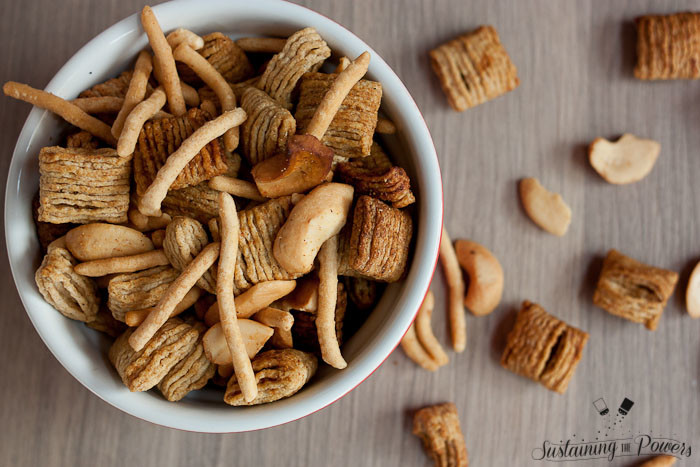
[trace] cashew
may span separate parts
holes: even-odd
[[[336,183],[325,183],[315,188],[294,206],[287,220],[277,234],[273,248],[273,256],[285,270],[293,274],[306,274],[312,269],[314,260],[319,250],[324,242],[339,232],[345,224],[352,201],[354,189],[351,185]]]
[[[77,227],[69,231],[65,237],[66,248],[80,261],[90,261],[108,258],[134,255],[154,250],[153,242],[145,235],[132,228],[117,225],[98,223],[93,223]]]
[[[639,138],[631,134],[625,134],[616,142],[611,142],[603,138],[596,138],[589,147],[589,160],[591,165],[601,177],[611,184],[627,184],[639,181],[647,176],[653,168],[660,152],[660,144],[653,140]]]
[[[557,236],[562,236],[566,234],[570,223],[572,214],[570,209],[559,194],[549,191],[541,185],[537,179],[533,178],[526,178],[520,181],[520,195],[524,209],[533,222],[546,231]]]
[[[482,316],[491,313],[498,305],[502,296],[504,281],[504,275],[501,265],[496,257],[485,247],[477,243],[467,240],[458,240],[455,245],[456,253],[460,265],[465,271],[470,279],[467,293],[463,303],[475,316]]]
[[[686,306],[688,314],[693,318],[700,318],[700,262],[695,267],[689,279],[689,280],[686,292]]]
[[[203,337],[202,342],[206,356],[212,363],[219,364],[230,364],[232,359],[221,324],[221,323],[217,323],[207,330]],[[274,330],[270,327],[255,321],[247,319],[239,319],[238,323],[248,356],[249,358],[253,358],[263,347],[267,341],[273,334]]]

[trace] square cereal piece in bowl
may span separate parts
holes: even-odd
[[[17,141],[8,176],[5,210],[6,237],[11,268],[22,302],[39,335],[61,364],[79,381],[103,400],[134,416],[169,427],[202,432],[239,432],[274,426],[304,417],[338,400],[367,378],[392,352],[411,323],[428,288],[436,263],[442,223],[442,186],[436,154],[427,126],[408,91],[391,69],[367,44],[333,21],[303,7],[276,0],[217,0],[205,3],[171,2],[152,8],[165,34],[183,27],[210,39],[212,66],[241,80],[231,85],[241,106],[241,95],[250,85],[272,92],[271,99],[259,113],[266,126],[240,131],[255,133],[256,145],[239,145],[235,169],[229,164],[230,154],[203,159],[205,165],[166,197],[161,208],[173,218],[183,215],[196,218],[213,235],[212,224],[217,217],[215,193],[205,179],[216,174],[248,173],[250,161],[273,154],[296,129],[291,123],[299,97],[295,83],[306,73],[335,74],[335,66],[342,55],[353,59],[367,50],[372,57],[364,80],[381,84],[380,118],[389,118],[397,130],[393,134],[366,136],[376,124],[375,102],[354,112],[363,115],[351,141],[338,141],[349,155],[369,158],[362,164],[354,157],[336,162],[349,163],[342,182],[353,185],[357,197],[366,196],[375,201],[365,203],[378,215],[375,220],[401,220],[400,225],[412,225],[411,245],[399,268],[386,266],[385,275],[370,262],[361,268],[358,259],[352,264],[390,284],[382,285],[366,321],[357,324],[351,312],[361,298],[349,293],[346,315],[354,334],[343,332],[341,350],[348,367],[339,371],[319,361],[318,369],[294,396],[250,407],[232,407],[224,403],[224,388],[203,382],[231,375],[222,364],[214,372],[205,360],[206,354],[193,334],[203,331],[201,322],[183,314],[181,328],[187,331],[188,341],[177,353],[178,361],[168,362],[167,367],[154,366],[146,385],[133,385],[133,389],[155,388],[147,391],[130,392],[107,357],[114,340],[60,314],[44,300],[33,278],[44,257],[32,217],[32,200],[40,186],[38,155],[43,147],[69,146],[60,135],[77,133],[62,120],[39,108],[32,109]],[[70,100],[91,88],[90,98],[123,99],[123,82],[110,80],[130,69],[140,51],[149,46],[137,13],[104,31],[73,56],[46,87],[46,91]],[[289,75],[270,67],[269,82],[258,83],[248,67],[237,68],[221,56],[223,50],[236,49],[222,36],[206,36],[218,32],[228,38],[265,37],[285,38],[312,27],[327,45],[329,52],[320,50],[300,61],[303,66]],[[151,369],[151,358],[183,342],[162,332],[143,355],[128,353],[129,382]],[[294,365],[312,370],[312,366],[295,363],[294,349],[274,350],[263,348],[255,364],[256,374],[274,366]],[[166,135],[143,140],[156,146],[142,162],[155,165],[138,169],[150,179],[162,163],[160,142],[171,144],[177,138]],[[102,151],[110,146],[107,136],[96,143],[84,135],[70,139],[71,153]],[[118,223],[133,205],[132,193],[115,193],[119,200],[116,217],[101,220]],[[221,105],[189,75],[196,96],[209,96],[208,110],[220,111]],[[109,282],[100,277],[92,279],[105,306]],[[246,247],[240,255],[253,258],[250,266],[270,264],[254,256],[255,248]],[[390,160],[371,158],[371,146],[377,141]],[[131,304],[113,288],[128,314],[132,306],[151,306],[151,301]],[[352,284],[359,279],[355,273],[338,277],[340,285]],[[86,208],[103,209],[96,199],[85,197]],[[62,222],[92,222],[94,218],[71,216]],[[110,125],[114,115],[96,114],[97,119]],[[201,320],[208,309],[198,302],[195,306]],[[147,93],[156,93],[157,81],[148,81]],[[366,253],[360,244],[355,244],[356,256]],[[400,227],[394,237],[409,238]],[[99,316],[111,316],[101,308]],[[250,241],[268,238],[261,234]],[[226,170],[219,162],[227,160]],[[256,225],[269,225],[257,219]],[[45,201],[59,200],[55,195]],[[247,53],[255,63],[254,53]]]

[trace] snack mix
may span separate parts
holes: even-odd
[[[401,281],[409,263],[414,221],[408,208],[415,200],[407,171],[394,164],[375,137],[382,95],[381,83],[364,78],[371,58],[367,52],[352,60],[343,57],[339,68],[326,63],[332,51],[314,28],[305,28],[286,38],[248,38],[240,41],[242,47],[219,31],[201,37],[183,28],[164,35],[152,10],[145,6],[140,17],[151,48],[140,52],[133,68],[81,92],[78,100],[70,101],[16,82],[5,83],[4,93],[58,114],[73,125],[59,145],[42,148],[39,154],[40,189],[32,210],[45,256],[35,276],[40,293],[58,312],[115,338],[108,359],[129,391],[159,390],[169,402],[210,385],[224,386],[221,398],[231,406],[264,404],[294,395],[312,379],[322,359],[338,369],[346,366],[340,348],[380,299],[382,283]],[[396,131],[392,122],[382,118],[383,133]],[[318,223],[313,233],[303,229],[309,219]]]

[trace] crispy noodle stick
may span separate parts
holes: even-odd
[[[116,146],[116,140],[112,135],[109,126],[103,122],[89,115],[75,105],[59,97],[47,92],[33,88],[27,85],[10,81],[3,85],[3,91],[5,95],[21,100],[54,113],[75,126],[90,133],[106,142],[112,146]]]
[[[337,282],[338,260],[337,247],[338,239],[336,234],[324,243],[318,254],[319,266],[318,307],[317,305],[316,327],[323,360],[335,368],[344,369],[347,365],[341,354],[335,328],[335,314],[337,298]]]
[[[466,323],[464,307],[463,303],[465,294],[465,286],[461,270],[456,255],[454,248],[447,232],[443,224],[440,246],[440,259],[447,284],[449,296],[448,315],[450,326],[450,330],[453,348],[457,352],[464,352],[466,345]]]
[[[431,326],[431,318],[434,307],[434,294],[429,290],[420,308],[415,321],[415,330],[419,341],[427,352],[439,367],[448,363],[449,359],[439,342],[434,335]]]
[[[247,319],[257,312],[268,306],[276,300],[286,296],[294,290],[296,286],[296,281],[292,280],[272,280],[258,283],[253,286],[235,298],[235,304],[238,317]],[[208,310],[205,317],[212,325],[218,322],[218,303],[214,303]]]
[[[160,82],[164,86],[171,112],[176,116],[182,115],[186,112],[186,108],[179,79],[171,49],[153,12],[149,6],[145,6],[142,11],[141,16],[141,23],[148,37],[149,42],[157,60],[157,64],[160,68],[159,72]]]
[[[166,99],[166,95],[162,87],[158,86],[147,99],[136,105],[126,118],[123,128],[117,143],[117,152],[120,157],[127,157],[133,153],[137,143],[138,137],[145,122],[151,118],[165,105]]]
[[[191,31],[183,28],[178,28],[167,35],[166,39],[168,43],[173,51],[180,43],[185,43],[194,50],[198,50],[205,46],[203,38]]]
[[[436,371],[439,367],[437,364],[421,345],[417,337],[415,329],[415,322],[411,324],[411,325],[401,341],[401,346],[408,357],[420,366],[429,371]]]
[[[143,232],[165,228],[172,220],[171,216],[166,213],[160,214],[162,215],[158,217],[146,216],[140,213],[137,208],[131,207],[128,212],[128,217],[134,228],[139,231]]]
[[[209,180],[208,185],[212,189],[228,193],[235,196],[258,201],[264,201],[268,199],[261,195],[254,183],[230,177],[223,175],[216,176]]]
[[[170,285],[159,302],[143,322],[129,338],[129,343],[135,351],[141,350],[152,337],[169,318],[171,314],[187,293],[210,267],[214,264],[219,255],[220,243],[213,242],[207,245]]]
[[[239,222],[234,201],[230,195],[225,193],[218,193],[219,207],[221,244],[221,251],[218,264],[216,291],[222,329],[232,358],[232,362],[235,374],[245,400],[249,402],[257,397],[257,384],[253,370],[237,320],[233,291],[234,273],[238,250]]]
[[[181,86],[185,103],[190,107],[195,107],[199,106],[200,102],[199,96],[197,90],[191,86],[181,81]]]
[[[76,98],[71,102],[85,112],[89,114],[102,113],[110,113],[119,112],[123,104],[124,100],[123,98],[111,96],[101,96],[97,97]]]
[[[241,38],[235,41],[240,48],[246,52],[259,53],[279,53],[284,47],[288,39],[268,37],[247,37],[245,38]]]
[[[290,312],[270,307],[266,307],[255,314],[252,319],[273,328],[289,331],[293,327],[294,319]]]
[[[144,99],[147,89],[148,80],[153,68],[152,58],[149,52],[143,50],[138,55],[128,89],[124,98],[123,104],[112,126],[111,131],[115,138],[119,138],[125,123],[126,118],[136,105]]]
[[[186,44],[183,43],[178,46],[173,53],[175,59],[188,65],[216,94],[221,104],[222,113],[236,108],[236,98],[232,89],[228,83],[223,77],[203,56],[196,52]],[[239,132],[237,127],[233,127],[227,131],[224,137],[224,143],[227,151],[232,151],[238,146],[239,138]]]
[[[125,273],[139,271],[153,267],[170,264],[162,249],[129,256],[115,257],[84,262],[79,264],[74,267],[74,271],[78,274],[90,277],[98,277],[115,273]]]
[[[316,110],[306,130],[306,134],[312,135],[321,140],[326,131],[345,98],[354,85],[363,77],[368,68],[370,60],[370,53],[364,52],[344,70],[338,75],[325,95]]]
[[[206,144],[219,137],[228,129],[239,125],[245,121],[246,113],[240,107],[234,110],[225,112],[215,119],[207,122],[190,135],[180,146],[177,150],[168,157],[165,164],[159,169],[154,180],[139,201],[138,208],[142,214],[152,216],[159,216],[161,203],[167,194],[168,190],[179,174]]]
[[[339,62],[334,72],[335,74],[340,73],[346,69],[351,63],[351,62],[346,56],[342,56],[339,60]]]
[[[195,304],[202,294],[202,289],[196,286],[194,286],[189,290],[180,303],[178,304],[170,315],[170,317],[176,316],[183,312]],[[125,315],[125,322],[128,326],[133,327],[140,325],[153,310],[155,307],[145,309],[128,311]]]

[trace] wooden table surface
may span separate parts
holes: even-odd
[[[625,396],[635,402],[624,422],[610,427],[608,439],[647,434],[691,443],[693,456],[678,465],[698,465],[700,445],[700,322],[685,314],[683,297],[689,274],[700,253],[700,82],[640,82],[632,77],[635,55],[635,15],[700,9],[700,1],[412,0],[300,1],[351,29],[386,59],[412,92],[430,127],[441,163],[446,198],[446,224],[453,238],[469,238],[491,247],[503,264],[507,280],[502,304],[490,317],[468,316],[468,347],[462,355],[450,354],[450,364],[432,375],[418,368],[398,350],[367,381],[342,400],[310,417],[273,429],[246,434],[211,435],[182,432],[145,423],[108,406],[73,379],[44,347],[21,306],[2,247],[0,338],[0,466],[220,465],[367,466],[429,465],[416,438],[410,434],[410,409],[449,400],[458,406],[472,466],[556,465],[533,459],[546,439],[553,442],[601,438]],[[116,2],[29,0],[5,3],[0,17],[1,81],[16,80],[42,88],[67,59],[94,35],[143,6],[138,0]],[[460,33],[486,23],[494,25],[518,69],[521,86],[508,95],[460,114],[449,109],[428,63],[427,50]],[[566,395],[559,395],[499,367],[499,359],[515,311],[524,298],[538,302],[555,315],[592,335]],[[612,247],[642,261],[681,272],[680,283],[655,333],[606,313],[590,303],[603,254]],[[663,150],[651,176],[629,187],[608,185],[588,166],[585,148],[594,137],[616,137],[627,131],[660,141]],[[556,238],[537,229],[524,214],[517,199],[517,179],[536,175],[545,186],[560,193],[573,210],[573,223],[566,237]],[[30,107],[4,98],[0,107],[0,173],[6,173],[14,143]],[[446,343],[443,278],[438,272],[433,287],[438,301],[433,323],[439,338]],[[639,459],[618,454],[613,460],[581,461],[565,465],[634,465]],[[602,396],[612,413],[601,418],[591,403]]]

